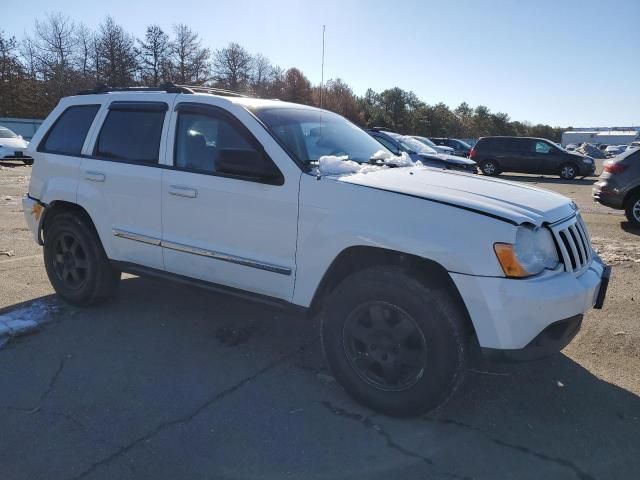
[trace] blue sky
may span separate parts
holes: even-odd
[[[34,20],[54,9],[95,28],[108,13],[133,34],[141,37],[147,24],[156,23],[169,31],[175,22],[186,23],[199,32],[206,46],[215,49],[235,40],[253,53],[261,52],[282,67],[298,66],[315,84],[320,82],[321,35],[322,25],[327,24],[325,79],[341,77],[360,95],[369,87],[379,91],[394,86],[413,91],[428,103],[443,102],[453,107],[466,100],[472,106],[483,104],[495,111],[507,112],[512,119],[563,126],[627,126],[640,124],[640,1],[486,0],[395,1],[333,0],[316,1],[272,0],[196,1],[162,2],[146,0],[110,0],[106,2],[91,2],[84,0],[58,0],[53,6],[50,1],[28,0],[26,8],[4,8],[0,28],[17,37],[32,29]]]

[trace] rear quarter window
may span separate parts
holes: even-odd
[[[58,118],[47,133],[44,139],[39,146],[38,151],[66,155],[80,155],[85,139],[97,112],[101,105],[79,105],[67,108]]]

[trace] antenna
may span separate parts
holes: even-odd
[[[324,69],[325,47],[325,30],[326,26],[324,25],[323,24],[322,35],[322,52],[321,75],[320,98],[320,108],[323,108],[323,98],[324,78]]]

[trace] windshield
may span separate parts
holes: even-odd
[[[471,149],[472,147],[468,143],[461,140],[456,140],[463,148],[467,149]]]
[[[386,151],[382,145],[364,131],[341,116],[330,112],[301,108],[264,107],[251,109],[255,114],[268,128],[278,140],[282,142],[297,159],[305,163],[316,162],[321,156],[346,156],[351,160],[358,162],[367,162],[380,150]]]
[[[0,128],[0,138],[18,138],[18,137],[15,133],[10,130],[6,128]]]
[[[417,136],[413,138],[415,138],[419,141],[428,146],[436,151],[438,146],[433,142],[429,139],[425,137],[421,137]]]
[[[429,155],[437,154],[437,151],[418,140],[412,137],[393,134],[391,135],[406,149],[420,154],[431,154]]]

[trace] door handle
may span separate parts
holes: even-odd
[[[184,197],[189,198],[197,198],[197,190],[193,188],[184,186],[176,185],[171,185],[169,188],[169,194],[176,196]]]
[[[106,178],[105,174],[101,172],[91,171],[85,171],[85,179],[92,181],[99,182],[104,182]]]

